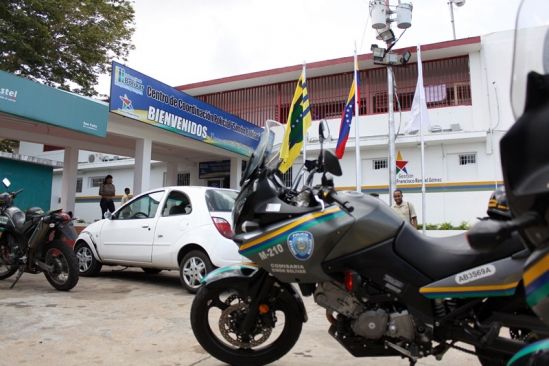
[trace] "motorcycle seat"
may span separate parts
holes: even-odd
[[[525,248],[519,236],[514,236],[502,243],[491,251],[481,251],[473,248],[469,245],[465,233],[453,236],[436,238],[424,236],[417,230],[410,225],[404,224],[395,241],[395,250],[398,255],[434,281],[448,277],[483,264],[505,258]]]

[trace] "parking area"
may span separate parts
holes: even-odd
[[[60,292],[53,289],[42,275],[33,275],[25,273],[14,289],[9,290],[10,280],[0,280],[0,365],[126,365],[164,365],[213,366],[222,364],[206,353],[195,340],[190,327],[189,314],[193,296],[182,289],[177,272],[164,271],[157,275],[146,274],[139,269],[124,269],[120,267],[104,268],[97,278],[81,278],[77,286],[70,292]],[[329,365],[348,366],[361,364],[391,366],[408,366],[408,361],[394,358],[356,359],[346,352],[327,332],[328,327],[324,310],[316,305],[311,298],[305,298],[310,320],[305,324],[299,341],[289,354],[274,364],[279,366],[300,365]],[[447,366],[478,365],[476,357],[451,350],[440,363],[431,357],[420,361],[418,365],[443,365]]]

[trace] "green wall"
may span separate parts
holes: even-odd
[[[15,191],[22,188],[25,190],[16,197],[14,205],[24,210],[34,206],[40,207],[46,211],[50,210],[52,183],[53,167],[46,166],[24,162],[24,161],[0,158],[0,192],[8,190],[1,182],[2,178],[7,178],[12,182],[9,191]]]

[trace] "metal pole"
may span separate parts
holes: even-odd
[[[389,205],[392,206],[393,193],[396,188],[396,169],[395,146],[395,133],[393,103],[393,85],[394,87],[392,68],[391,66],[387,66],[388,94],[388,131],[389,153]]]
[[[362,186],[361,182],[362,178],[361,168],[360,147],[360,139],[359,116],[359,112],[358,108],[359,104],[358,97],[359,96],[358,89],[359,88],[358,81],[358,70],[357,55],[356,44],[355,42],[354,59],[354,73],[355,93],[355,106],[354,104],[355,112],[354,120],[355,128],[355,151],[356,173],[356,192],[362,192]]]
[[[453,35],[453,39],[456,40],[455,22],[454,21],[453,3],[450,1],[447,3],[449,4],[451,20]]]

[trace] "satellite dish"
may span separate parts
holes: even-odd
[[[463,6],[465,4],[466,0],[450,0],[452,3],[459,7]]]
[[[93,163],[95,160],[95,154],[90,154],[88,157],[88,161],[89,163]]]

